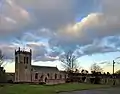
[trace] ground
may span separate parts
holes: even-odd
[[[57,94],[58,92],[67,91],[81,90],[92,89],[105,87],[109,87],[108,86],[102,85],[98,85],[86,84],[74,83],[70,83],[68,84],[54,85],[50,86],[52,85],[47,86],[45,85],[27,85],[23,84],[15,85],[7,85],[3,87],[0,87],[0,94]]]
[[[76,91],[72,92],[68,92],[60,93],[61,94],[120,94],[120,89],[118,88],[105,88],[107,89],[102,89],[90,90]]]

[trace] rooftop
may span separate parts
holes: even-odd
[[[45,66],[32,66],[33,69],[37,71],[48,71],[46,72],[53,71],[59,71],[57,67],[53,67]]]

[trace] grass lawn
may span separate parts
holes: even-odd
[[[56,94],[57,92],[68,91],[80,90],[87,89],[93,89],[98,88],[107,87],[109,86],[101,85],[96,85],[88,84],[74,83],[70,83],[68,84],[54,85],[48,85],[50,86],[46,85],[29,85],[23,84],[11,85],[7,85],[1,88],[0,89],[0,94]]]

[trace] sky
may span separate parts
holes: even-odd
[[[112,63],[112,60],[120,56],[120,13],[119,8],[120,10],[120,0],[0,0],[0,48],[5,56],[5,61],[8,62],[5,68],[7,72],[14,72],[14,51],[20,47],[24,50],[32,49],[33,54],[32,59],[32,65],[51,66],[57,66],[61,71],[62,67],[59,58],[62,54],[67,52],[71,50],[78,56],[79,64],[82,68],[89,70],[92,63],[97,63],[106,71],[112,72],[112,64],[100,64],[98,63],[104,62],[108,62]],[[120,69],[120,65],[116,64],[115,69],[116,70]]]

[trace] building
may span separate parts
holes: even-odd
[[[52,84],[65,83],[66,76],[65,72],[63,72],[59,71],[57,67],[53,67],[39,66],[34,66],[31,64],[32,56],[32,50],[29,51],[31,52],[25,51],[21,51],[19,47],[19,50],[16,51],[15,49],[15,82],[26,82],[30,83],[28,82],[32,83],[30,82],[37,83],[44,82],[48,84]]]

